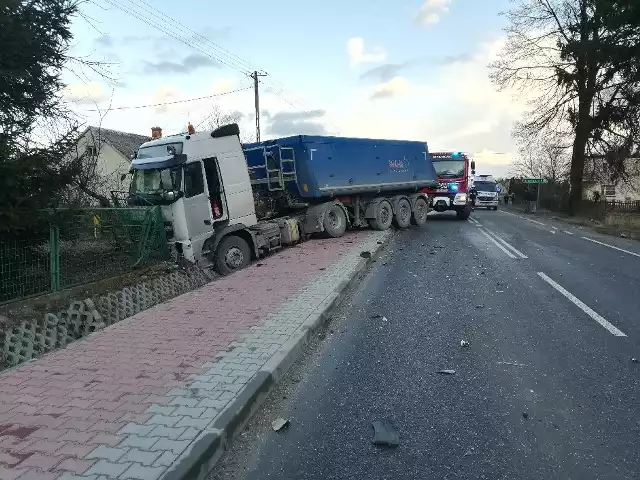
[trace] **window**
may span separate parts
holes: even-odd
[[[614,197],[616,196],[616,192],[615,185],[604,185],[602,188],[602,193],[607,197]]]
[[[197,162],[187,164],[184,169],[185,191],[185,196],[188,198],[204,193],[204,182],[201,162]]]
[[[155,145],[147,147],[140,148],[137,153],[137,158],[139,159],[160,157],[164,157],[168,156],[172,154],[181,154],[183,150],[183,143],[167,143],[165,144]]]
[[[97,148],[94,146],[88,146],[87,145],[86,150],[87,155],[92,157],[97,156]]]

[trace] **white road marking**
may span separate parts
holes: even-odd
[[[482,233],[490,240],[499,248],[511,258],[515,259],[517,257],[513,254],[502,245],[495,239],[489,235],[486,231],[480,228],[479,231]]]
[[[500,212],[505,214],[515,216],[524,220],[543,226],[545,226],[547,225],[543,223],[535,220],[524,217],[520,215],[519,215],[504,211],[505,210],[500,210]]]
[[[563,232],[569,235],[574,235],[574,233],[566,230],[563,230]]]
[[[592,242],[598,244],[617,250],[640,258],[640,254],[623,249],[612,245],[608,244],[583,236],[582,238],[584,239]]]
[[[564,288],[542,272],[536,273],[545,281],[578,307],[612,334],[615,336],[626,337],[626,335],[621,331],[601,316]]]
[[[497,240],[521,258],[523,259],[527,259],[528,257],[523,253],[501,238],[495,233],[487,229],[487,232]]]

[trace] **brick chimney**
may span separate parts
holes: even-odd
[[[152,138],[154,139],[158,139],[162,137],[162,128],[160,127],[152,127],[151,132],[152,130]]]

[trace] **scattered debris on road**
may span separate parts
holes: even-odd
[[[288,419],[286,419],[279,417],[273,421],[271,425],[273,430],[277,432],[288,427],[290,423]]]
[[[634,363],[640,363],[640,360],[637,358],[633,357],[632,359],[631,357],[631,362]]]
[[[368,317],[371,319],[379,319],[383,321],[384,322],[388,322],[388,320],[385,316],[378,314]]]
[[[469,342],[465,340],[461,340],[460,342],[460,346],[463,348],[466,348],[470,346]]]
[[[516,366],[528,366],[528,364],[523,364],[516,362],[511,362],[501,361],[496,363],[499,365],[503,365]]]
[[[477,309],[481,309],[485,307],[485,305],[483,304],[478,304],[480,305],[476,305],[475,308]]]
[[[438,374],[447,375],[454,375],[456,372],[456,370],[450,369],[443,369],[445,370],[441,370],[437,371]]]
[[[464,457],[476,455],[479,453],[475,451],[474,447],[471,447],[465,452]]]
[[[361,257],[367,259],[372,257],[370,256],[372,256],[370,251],[362,251],[360,255]]]
[[[374,436],[372,441],[375,445],[391,447],[397,447],[399,444],[399,435],[395,428],[391,424],[390,422],[385,420],[381,421],[374,421],[372,424],[374,431]]]
[[[522,416],[525,420],[529,418],[529,414],[527,412],[523,412],[522,415]]]

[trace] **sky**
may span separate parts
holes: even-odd
[[[199,130],[207,128],[214,118],[212,112],[232,113],[238,119],[245,139],[255,135],[253,80],[247,74],[256,69],[268,75],[260,78],[261,139],[301,134],[318,134],[427,141],[430,151],[466,151],[476,159],[478,173],[506,176],[517,150],[510,130],[526,108],[511,94],[494,90],[487,66],[504,45],[504,18],[498,14],[508,8],[510,0],[362,0],[312,2],[239,0],[232,2],[156,0],[90,0],[74,23],[72,54],[85,59],[107,62],[108,79],[86,68],[75,67],[65,74],[66,96],[85,124],[150,135],[151,126],[161,126],[165,134],[184,132],[189,121]],[[181,103],[139,108],[169,102]]]

